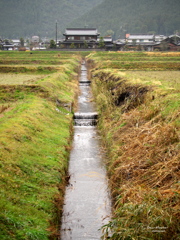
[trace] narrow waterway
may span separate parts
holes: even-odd
[[[81,66],[81,73],[79,81],[80,93],[78,101],[78,111],[74,115],[74,120],[75,124],[74,129],[74,135],[73,144],[70,156],[69,169],[69,173],[70,177],[69,184],[66,189],[61,231],[61,240],[86,240],[101,239],[102,234],[101,227],[109,222],[111,213],[111,206],[107,183],[106,172],[103,163],[104,158],[102,153],[96,128],[97,115],[91,93],[90,84],[87,78],[87,71],[85,63],[84,61]]]

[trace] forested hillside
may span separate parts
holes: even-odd
[[[12,38],[29,37],[33,35],[38,35],[41,37],[55,37],[55,22],[58,21],[58,37],[62,36],[63,31],[67,27],[83,27],[86,25],[89,27],[97,27],[102,36],[110,34],[115,38],[124,37],[125,33],[145,33],[153,32],[166,35],[172,34],[176,31],[180,31],[180,1],[178,0],[130,0],[50,0],[15,0],[0,0],[0,7],[1,11],[0,18],[0,37],[5,38]]]
[[[70,25],[71,27],[82,26],[84,22],[87,22],[89,27],[97,27],[99,31],[102,35],[106,35],[113,32],[114,38],[123,37],[125,33],[143,33],[154,32],[157,34],[163,34],[167,35],[172,34],[176,31],[180,31],[180,1],[178,0],[139,0],[105,0],[104,2],[88,13],[81,17]]]
[[[95,6],[103,1],[103,0],[48,0],[7,0],[0,0],[0,7],[1,11],[0,16],[0,37],[5,38],[15,38],[26,37],[34,35],[38,35],[41,37],[55,37],[55,25],[56,19],[58,22],[58,34],[59,36],[61,31],[62,33],[67,26],[67,25],[76,18],[88,11]],[[86,24],[85,22],[82,24]]]

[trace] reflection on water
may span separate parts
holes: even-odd
[[[87,85],[87,73],[85,64],[82,64],[82,74],[80,78],[81,83],[80,86],[81,93],[79,97],[78,106],[78,112],[74,114],[74,120],[75,124],[74,129],[74,137],[72,149],[70,156],[69,169],[70,181],[66,189],[62,220],[61,235],[62,240],[81,240],[101,239],[101,227],[109,222],[111,211],[111,207],[110,198],[108,192],[106,173],[103,163],[103,155],[99,143],[99,139],[95,126],[98,120],[98,116],[95,110],[95,104],[89,99],[92,99],[90,85]],[[83,78],[84,83],[81,82]]]

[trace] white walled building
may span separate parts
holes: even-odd
[[[155,41],[155,35],[150,35],[140,34],[132,35],[134,34],[130,35],[132,34],[126,34],[126,39],[127,43],[139,44],[144,43],[154,43]]]

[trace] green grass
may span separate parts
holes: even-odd
[[[171,54],[165,53],[161,53],[133,52],[113,52],[105,53],[107,52],[95,53],[97,52],[89,54],[89,58],[91,58],[96,63],[96,67],[103,69],[110,68],[122,70],[144,70],[152,71],[166,70],[164,71],[173,70],[180,70],[180,54],[178,53]]]
[[[62,106],[56,106],[56,99],[63,103],[73,103],[77,92],[77,85],[78,55],[63,53],[68,60],[59,66],[57,72],[40,75],[32,74],[30,62],[28,68],[29,74],[25,75],[18,72],[12,80],[8,72],[6,76],[2,72],[3,80],[1,83],[0,100],[0,189],[1,198],[0,205],[1,210],[0,217],[0,239],[6,240],[10,239],[23,240],[34,240],[57,239],[59,232],[63,199],[63,195],[66,182],[65,178],[68,164],[68,159],[72,133],[72,114]],[[12,58],[22,59],[26,58],[28,53],[10,53],[0,52],[2,58],[8,58],[10,62]],[[41,53],[33,52],[34,57],[37,59],[44,57],[48,60],[59,57],[56,52]],[[62,111],[57,111],[59,107]],[[9,64],[5,67],[9,68]]]
[[[2,182],[1,189],[3,196],[0,203],[4,205],[4,211],[1,210],[1,217],[4,218],[2,229],[6,232],[6,238],[12,230],[13,236],[8,239],[47,239],[47,230],[49,221],[53,219],[55,212],[55,208],[53,203],[56,193],[58,196],[58,184],[62,182],[67,166],[68,155],[65,148],[69,145],[70,134],[69,129],[71,118],[60,114],[56,112],[53,105],[45,102],[35,98],[30,103],[26,103],[21,108],[17,107],[14,110],[15,116],[11,119],[4,118],[1,122],[1,136],[1,178]],[[7,224],[11,226],[11,230],[6,230]],[[22,238],[20,237],[18,232],[21,232]],[[32,230],[32,236],[28,235]],[[38,238],[35,237],[37,234]]]

